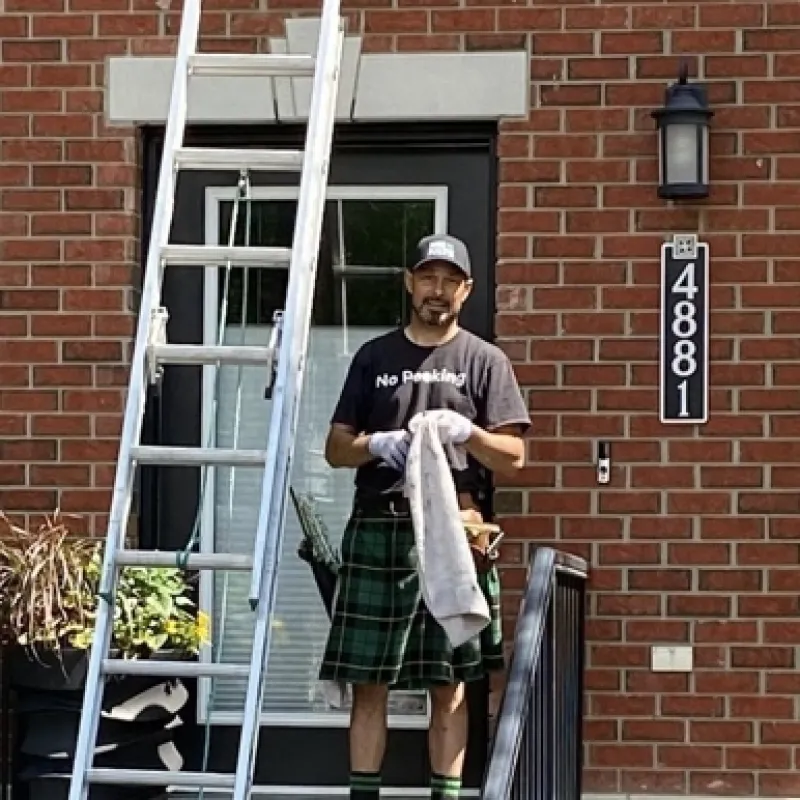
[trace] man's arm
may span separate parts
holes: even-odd
[[[524,466],[525,460],[525,452],[524,441],[521,437],[519,427],[514,425],[501,426],[490,431],[473,424],[472,434],[465,443],[466,450],[487,469],[500,475],[511,475]]]
[[[473,433],[465,444],[467,451],[487,469],[500,475],[512,475],[525,465],[525,444],[522,437],[530,426],[529,413],[509,360],[500,350],[495,348],[487,370],[483,419],[484,427],[473,426]]]
[[[356,468],[374,459],[367,449],[369,437],[359,435],[366,425],[367,413],[365,393],[369,359],[369,343],[359,348],[349,366],[338,402],[331,419],[331,425],[325,442],[324,455],[327,462],[332,468]]]
[[[324,453],[327,463],[333,468],[356,468],[375,459],[368,451],[369,435],[357,434],[353,428],[337,423],[332,423],[326,440]]]

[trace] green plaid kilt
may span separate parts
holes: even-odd
[[[476,637],[454,650],[443,629],[429,613],[423,602],[414,562],[415,546],[413,527],[409,516],[387,512],[383,515],[355,510],[348,523],[341,544],[341,561],[331,627],[320,672],[320,680],[359,684],[383,684],[393,689],[414,690],[481,679],[489,671],[503,669],[502,637],[499,576],[495,567],[477,577],[486,597],[491,613],[491,623]]]

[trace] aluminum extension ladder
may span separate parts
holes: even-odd
[[[228,790],[236,800],[249,800],[251,794],[278,566],[284,530],[289,478],[302,387],[325,202],[344,34],[339,0],[323,0],[317,56],[281,54],[202,54],[197,52],[202,0],[185,0],[183,9],[157,194],[101,575],[99,605],[68,800],[87,800],[91,784],[171,786]],[[104,679],[110,675],[146,675],[170,677],[247,677],[246,699],[235,774],[108,769],[92,767],[102,706]],[[115,597],[120,568],[173,566],[177,563],[193,570],[251,571],[250,605],[256,616],[251,664],[109,659]],[[131,506],[135,469],[140,464],[265,467],[253,556],[198,552],[180,560],[180,553],[125,550],[124,538]],[[173,364],[263,364],[274,379],[270,425],[265,450],[141,446],[140,439],[147,384],[157,366]],[[243,346],[167,345],[160,293],[164,269],[170,264],[198,266],[265,266],[289,268],[288,290],[279,336],[269,347]],[[258,171],[300,171],[300,185],[292,248],[169,245],[178,169]],[[183,147],[189,83],[193,76],[314,78],[304,150],[204,149]]]

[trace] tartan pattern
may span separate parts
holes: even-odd
[[[320,680],[359,684],[364,683],[389,685],[391,689],[414,690],[481,679],[489,671],[504,669],[503,658],[499,576],[495,567],[477,578],[489,605],[492,621],[479,635],[457,648],[452,647],[443,629],[429,613],[422,600],[415,562],[414,534],[410,516],[388,512],[380,516],[373,512],[367,517],[357,509],[350,518],[342,539],[341,560],[332,623],[320,672]]]

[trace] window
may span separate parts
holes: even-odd
[[[404,322],[407,312],[403,276],[419,237],[446,229],[446,189],[435,187],[330,187],[324,220],[308,358],[291,481],[296,492],[312,495],[337,547],[352,502],[353,471],[329,469],[321,454],[331,415],[352,355],[363,342]],[[289,505],[278,577],[275,616],[263,707],[263,724],[346,725],[347,710],[332,708],[317,675],[329,624],[308,565],[296,556],[302,533],[293,506]],[[206,269],[205,334],[207,343],[218,341],[219,320],[224,319],[224,342],[232,344],[267,344],[274,311],[283,308],[288,279],[287,270],[262,268]],[[214,411],[215,367],[204,368],[203,436],[217,446],[259,448],[266,444],[270,402],[264,399],[265,374],[256,367],[221,367]],[[260,497],[262,470],[217,468],[204,487],[202,536],[204,549],[248,554],[252,548]],[[247,602],[249,573],[201,575],[201,604],[213,620],[214,642],[221,645],[222,662],[248,662],[251,650],[253,617]],[[255,246],[291,246],[297,193],[293,188],[254,189],[251,204],[239,203],[234,242]],[[247,681],[230,679],[212,681],[203,678],[200,695],[201,717],[219,723],[239,721]],[[234,206],[234,190],[208,189],[207,241],[228,242]],[[428,711],[425,695],[408,693],[394,697],[390,725],[409,727],[426,727]]]

